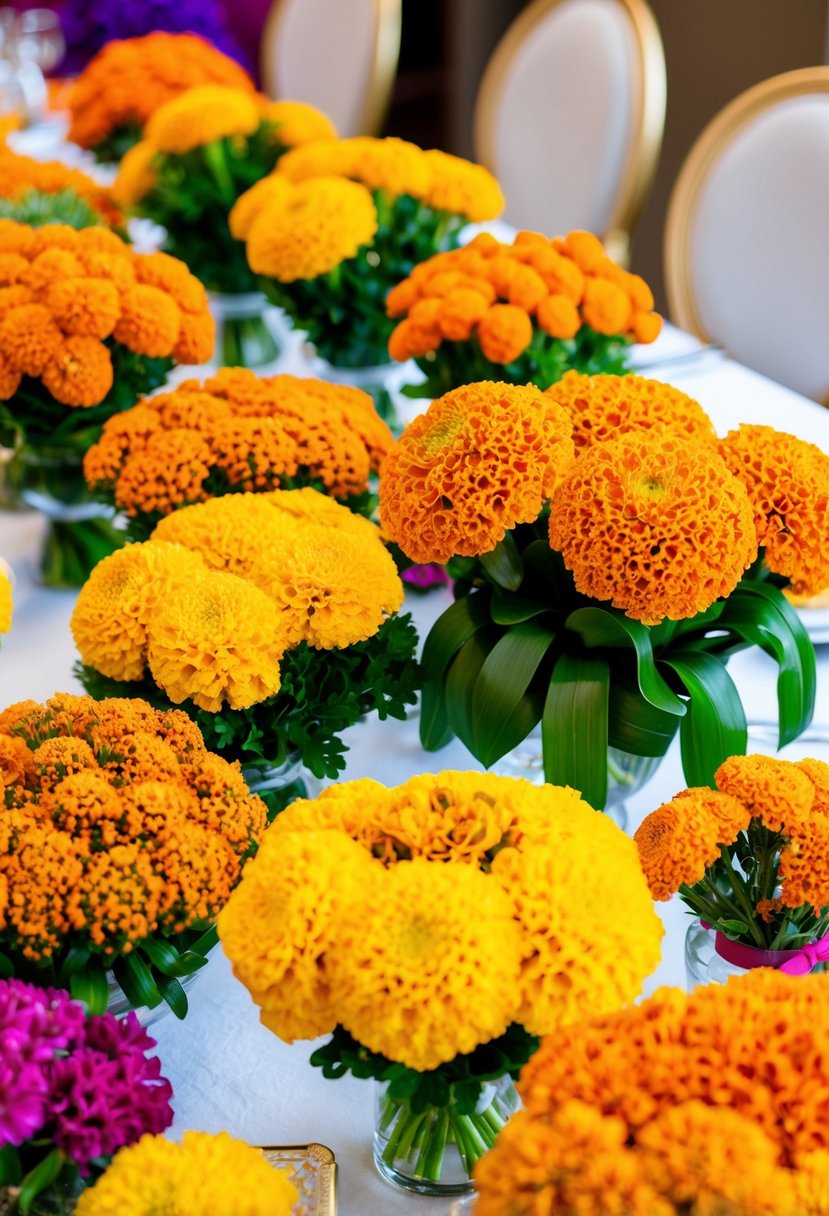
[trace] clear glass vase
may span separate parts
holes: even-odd
[[[710,983],[724,983],[733,976],[746,974],[750,970],[762,966],[778,968],[801,953],[799,950],[766,950],[742,943],[731,942],[715,931],[704,926],[700,919],[696,918],[687,929],[685,943],[686,982],[689,991],[700,985]]]
[[[509,1075],[484,1085],[480,1100],[471,1114],[461,1114],[451,1095],[449,1105],[416,1111],[408,1101],[390,1098],[388,1084],[377,1082],[374,1145],[374,1162],[382,1176],[399,1187],[424,1195],[443,1196],[460,1195],[473,1191],[471,1173],[476,1161],[491,1148],[498,1133],[518,1107],[520,1098]]]
[[[260,291],[239,293],[209,293],[210,308],[216,323],[216,336],[212,364],[217,367],[233,366],[259,370],[275,362],[281,353],[280,326],[278,312]]]
[[[169,1005],[163,998],[154,1006],[144,1006],[134,1007],[124,993],[111,971],[107,975],[108,991],[107,1012],[119,1018],[131,1011],[135,1013],[140,1024],[145,1028],[149,1028],[172,1012]],[[179,978],[178,982],[187,994],[205,968],[203,967],[196,971]]]
[[[267,805],[269,822],[292,802],[298,799],[314,799],[321,790],[321,782],[304,766],[300,753],[290,753],[281,765],[248,763],[242,765],[242,772],[251,792],[259,795]]]

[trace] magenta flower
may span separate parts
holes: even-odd
[[[429,563],[420,565],[413,565],[405,569],[401,576],[403,582],[416,590],[425,592],[436,587],[449,585],[451,580],[444,566],[436,563]]]
[[[19,1057],[7,1056],[4,1050],[0,1056],[0,1147],[8,1144],[19,1146],[39,1131],[45,1121],[46,1101],[48,1087],[42,1070],[36,1065],[24,1061]]]

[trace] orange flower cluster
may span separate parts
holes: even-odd
[[[789,577],[795,595],[815,596],[829,587],[829,456],[816,446],[767,426],[744,425],[733,431],[721,442],[720,450],[731,471],[745,484],[754,511],[760,546],[764,547],[766,564],[771,571]]]
[[[794,978],[762,968],[725,984],[700,987],[689,996],[667,988],[639,1006],[562,1028],[548,1037],[523,1071],[520,1088],[526,1106],[475,1170],[480,1216],[602,1216],[614,1211],[629,1216],[825,1216],[827,1165],[825,1125],[829,1073],[825,1048],[829,1027],[829,993],[823,976]]]
[[[415,562],[445,561],[454,554],[474,555],[490,551],[516,523],[535,521],[545,500],[553,494],[574,455],[570,423],[562,407],[533,387],[484,382],[455,389],[437,400],[410,424],[385,461],[380,488],[380,520],[388,533]]]
[[[115,504],[132,516],[161,514],[213,497],[215,481],[233,491],[268,491],[298,480],[317,484],[333,497],[341,499],[367,491],[371,470],[377,471],[393,442],[389,429],[377,414],[370,396],[359,389],[285,375],[259,379],[251,370],[223,369],[208,381],[187,380],[172,391],[147,398],[132,409],[114,416],[104,426],[102,438],[85,454],[84,469],[90,488],[113,495]]]
[[[475,338],[486,360],[508,365],[520,357],[531,343],[537,328],[555,339],[573,339],[585,324],[601,335],[626,337],[637,342],[650,343],[660,334],[661,318],[653,312],[653,296],[645,281],[623,269],[606,256],[600,240],[588,232],[575,231],[564,238],[548,239],[536,233],[519,232],[510,246],[487,234],[478,235],[467,247],[435,255],[419,265],[388,294],[386,305],[389,317],[402,317],[388,343],[392,358],[401,362],[435,352],[444,341],[465,342]]]
[[[751,823],[761,824],[781,838],[772,852],[779,853],[777,868],[779,890],[775,899],[775,909],[766,906],[755,910],[767,922],[770,911],[811,905],[817,917],[829,904],[829,765],[813,760],[790,762],[762,755],[732,756],[715,773],[717,789],[687,789],[647,816],[634,835],[643,869],[655,900],[668,900],[683,887],[694,887],[721,858],[721,846],[733,845]]]
[[[58,694],[43,705],[23,701],[0,714],[0,942],[4,951],[43,963],[73,940],[106,957],[127,953],[156,930],[177,934],[197,922],[215,918],[239,878],[244,859],[264,831],[266,816],[263,801],[249,793],[239,768],[206,751],[198,727],[180,710],[160,712],[141,700],[89,698]]]
[[[121,127],[131,125],[142,128],[153,113],[168,100],[197,85],[220,84],[254,93],[255,86],[244,70],[235,62],[204,40],[192,34],[171,34],[158,31],[142,37],[109,42],[90,62],[76,80],[67,98],[71,119],[68,139],[84,147],[95,148]]]
[[[30,190],[45,194],[55,194],[65,190],[70,190],[87,201],[108,226],[119,226],[123,218],[109,191],[101,186],[85,173],[57,161],[37,161],[27,156],[18,154],[0,142],[0,197],[8,199],[18,199]]]
[[[13,397],[23,376],[38,378],[54,399],[69,406],[90,407],[104,401],[114,382],[110,344],[118,342],[132,351],[150,357],[170,357],[181,363],[204,362],[212,353],[214,328],[204,289],[182,263],[163,254],[139,255],[113,233],[103,228],[74,229],[53,223],[36,229],[10,220],[0,220],[0,401]]]

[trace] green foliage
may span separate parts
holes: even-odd
[[[70,189],[65,189],[56,193],[45,193],[29,188],[20,196],[14,199],[0,198],[0,219],[10,219],[35,227],[53,223],[65,224],[75,229],[83,229],[95,226],[105,226],[105,221],[89,202]]]
[[[101,141],[93,150],[96,161],[103,164],[118,163],[131,148],[141,139],[142,131],[141,125],[133,121],[120,124],[111,131],[107,138]]]

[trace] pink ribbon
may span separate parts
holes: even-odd
[[[798,950],[794,958],[782,964],[779,969],[789,975],[801,975],[808,974],[818,963],[829,961],[829,934],[816,941],[805,945]]]
[[[774,968],[793,976],[809,974],[819,962],[829,962],[829,934],[820,939],[795,949],[783,950],[766,950],[744,943],[732,941],[720,932],[716,932],[715,951],[723,958],[734,965],[747,970],[765,966]],[[701,921],[701,926],[707,930],[714,928],[707,922]]]

